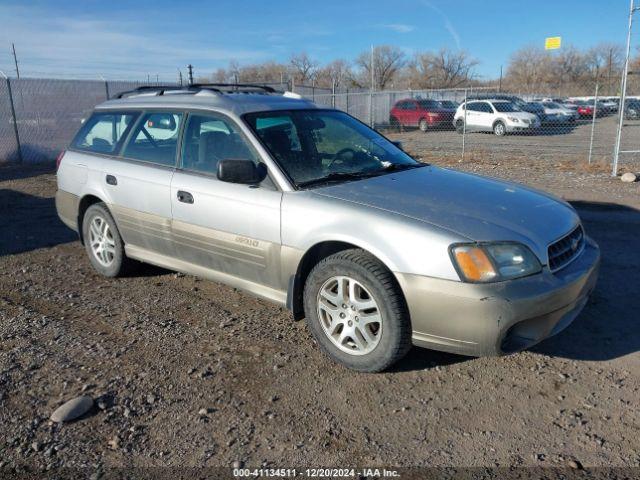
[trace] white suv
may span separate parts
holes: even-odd
[[[454,125],[459,133],[464,132],[466,122],[466,131],[493,131],[496,135],[501,136],[511,132],[524,131],[529,131],[540,127],[540,119],[534,114],[522,111],[514,104],[508,101],[500,100],[475,100],[462,103],[458,108],[454,117]],[[465,112],[465,107],[468,105]]]

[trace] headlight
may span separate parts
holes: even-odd
[[[518,123],[521,121],[518,118],[514,117],[507,117],[509,121],[516,123]]]
[[[462,279],[469,282],[478,283],[485,283],[494,282],[517,278],[540,272],[542,267],[535,255],[524,244],[504,243],[470,244],[456,244],[451,247],[451,257]]]

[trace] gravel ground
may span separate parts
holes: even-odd
[[[573,201],[584,219],[587,232],[599,242],[603,253],[601,280],[587,308],[567,330],[529,351],[501,358],[468,358],[416,348],[392,371],[381,374],[358,374],[337,366],[319,352],[303,322],[294,322],[285,310],[228,287],[148,266],[129,278],[107,279],[95,275],[76,237],[57,220],[54,207],[55,175],[43,169],[0,168],[0,468],[56,469],[62,467],[86,467],[97,472],[114,467],[266,465],[276,467],[331,466],[565,466],[570,465],[636,467],[640,464],[640,414],[638,410],[640,327],[636,308],[640,291],[640,183],[626,184],[602,174],[560,164],[552,168],[530,162],[488,159],[461,163],[451,160],[448,166],[510,179],[540,187]],[[65,401],[84,393],[97,400],[94,409],[76,422],[56,425],[48,420],[53,410]]]

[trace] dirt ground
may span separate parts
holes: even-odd
[[[439,162],[451,167],[507,178],[548,190],[573,202],[583,218],[586,230],[600,244],[603,256],[600,282],[586,309],[567,330],[529,351],[501,358],[469,358],[414,348],[394,370],[380,374],[359,374],[337,366],[319,352],[303,322],[295,322],[285,310],[226,286],[147,266],[129,278],[107,279],[96,276],[74,234],[57,219],[54,206],[55,176],[45,169],[7,167],[0,169],[0,467],[6,472],[16,468],[48,469],[85,467],[98,473],[113,467],[185,466],[315,467],[372,466],[565,466],[577,461],[585,467],[640,466],[640,319],[637,308],[640,291],[640,183],[624,184],[602,172],[558,164],[493,159],[462,162],[451,159]],[[52,424],[48,418],[59,404],[82,393],[93,396],[97,405],[86,417],[69,424]]]

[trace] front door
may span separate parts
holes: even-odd
[[[225,116],[213,113],[199,114],[188,115],[183,142],[181,168],[176,171],[171,181],[172,231],[177,256],[183,261],[248,282],[280,290],[280,212],[281,194],[268,178],[258,187],[219,181],[216,176],[218,161],[225,159],[250,159],[258,163],[259,156],[250,145],[236,124]],[[239,284],[227,279],[228,284]]]

